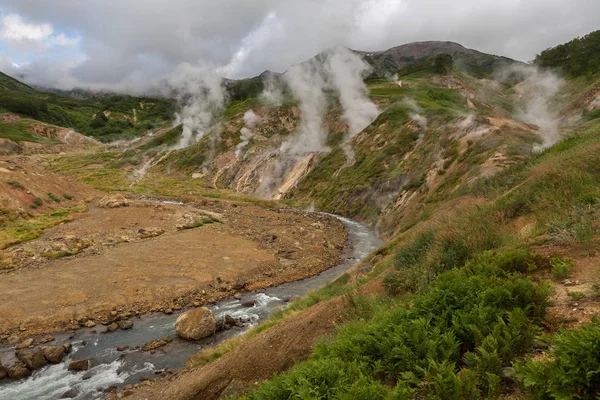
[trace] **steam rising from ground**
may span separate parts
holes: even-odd
[[[349,131],[346,137],[344,149],[348,160],[353,161],[354,154],[349,144],[353,137],[359,133],[365,128],[378,116],[380,112],[376,105],[372,102],[368,96],[368,92],[363,80],[370,70],[370,66],[360,57],[356,54],[345,48],[339,47],[329,56],[328,61],[325,66],[332,85],[338,94],[343,110],[342,118],[348,125]]]
[[[294,154],[300,154],[308,152],[321,152],[330,150],[324,145],[328,134],[323,126],[323,118],[328,106],[327,99],[324,92],[331,89],[338,95],[343,111],[342,118],[348,124],[349,132],[345,139],[346,144],[357,134],[370,124],[378,116],[379,111],[375,104],[369,99],[368,92],[363,80],[370,70],[369,65],[358,55],[345,47],[338,47],[323,53],[320,57],[314,58],[302,64],[293,66],[285,73],[283,77],[293,96],[298,100],[301,113],[301,119],[299,131],[293,138],[282,146],[283,151]]]
[[[534,147],[534,150],[541,150],[555,144],[560,138],[560,118],[558,110],[552,107],[553,100],[564,84],[563,80],[550,71],[546,71],[532,66],[526,66],[514,65],[502,72],[504,80],[510,77],[516,77],[524,81],[515,86],[520,98],[521,106],[516,112],[515,117],[523,122],[537,125],[543,141],[542,145]]]
[[[380,114],[378,109],[368,96],[368,91],[364,83],[364,78],[370,71],[369,65],[358,55],[347,48],[336,47],[304,63],[291,67],[283,76],[283,81],[291,94],[298,102],[300,113],[300,123],[298,129],[291,138],[282,143],[278,156],[273,159],[270,171],[264,174],[257,193],[264,196],[280,195],[273,191],[278,188],[291,186],[290,179],[301,179],[303,170],[309,168],[313,153],[330,151],[326,143],[328,133],[323,122],[329,103],[325,92],[334,92],[338,97],[343,110],[342,118],[348,126],[348,132],[342,145],[347,157],[347,164],[353,162],[354,156],[350,143],[353,137],[369,125]],[[273,93],[281,93],[273,86],[271,80],[262,96],[271,99]]]
[[[327,133],[322,125],[324,115],[328,106],[324,91],[326,85],[326,81],[323,72],[322,66],[315,58],[311,60],[299,65],[292,66],[283,76],[286,83],[294,96],[298,101],[301,114],[298,132],[287,141],[282,144],[281,149],[283,152],[291,154],[302,154],[308,152],[320,152],[329,150],[325,144]]]
[[[261,96],[267,104],[279,107],[283,102],[283,92],[281,87],[277,84],[273,75],[269,74],[263,81],[264,85],[264,88]]]
[[[183,124],[182,136],[177,148],[184,148],[199,140],[213,127],[224,108],[226,97],[222,79],[207,68],[197,67],[184,63],[179,66],[176,72],[168,80],[169,87],[176,92],[181,109],[176,115],[176,124]]]
[[[420,106],[416,103],[414,99],[406,97],[401,102],[412,110],[412,111],[409,115],[410,118],[417,123],[422,130],[426,130],[428,121],[426,117],[421,115],[422,110]]]
[[[249,110],[245,112],[243,119],[244,119],[245,126],[241,128],[240,133],[240,143],[236,147],[235,157],[238,158],[240,157],[241,153],[245,148],[254,135],[253,128],[262,120],[259,116],[255,114],[253,110]]]

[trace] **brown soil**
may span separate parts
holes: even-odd
[[[21,210],[34,214],[45,213],[58,208],[72,206],[83,200],[93,199],[101,193],[85,185],[73,181],[68,178],[47,171],[43,165],[44,160],[38,156],[8,156],[0,158],[0,208],[3,212]],[[42,205],[34,210],[30,207],[33,203],[35,198],[39,197],[44,200],[48,199],[48,193],[53,193],[61,199],[61,203],[50,202],[44,201]],[[65,199],[62,194],[67,194],[73,197],[72,201]],[[15,182],[19,183],[22,187],[13,186]],[[13,182],[12,186],[9,182]]]
[[[310,355],[315,344],[332,331],[343,320],[347,305],[341,296],[331,300],[317,304],[285,320],[281,323],[243,342],[233,350],[215,361],[202,367],[184,370],[179,374],[155,381],[151,385],[138,388],[129,398],[133,400],[138,399],[156,400],[160,399],[181,400],[190,400],[195,399],[210,400],[242,393],[259,383],[272,377],[274,373],[280,373],[290,368],[298,361],[304,360]],[[362,294],[372,296],[382,292],[381,279],[374,279],[359,289]],[[109,399],[117,398],[114,393]]]
[[[570,258],[574,264],[567,279],[563,280],[554,280],[552,286],[551,304],[548,308],[549,320],[553,324],[548,328],[555,329],[561,326],[569,328],[575,328],[589,322],[593,316],[600,315],[600,297],[593,288],[595,284],[600,284],[600,255],[597,251],[585,248],[580,245],[571,245],[567,246],[537,246],[536,252],[549,258],[558,257],[563,259]],[[583,298],[575,298],[571,293],[582,293]],[[551,279],[551,275],[547,274],[546,278]]]
[[[135,201],[127,207],[105,209],[90,203],[89,211],[76,217],[73,222],[49,229],[40,238],[8,249],[16,259],[17,269],[0,275],[0,330],[4,337],[20,328],[27,334],[77,328],[77,319],[92,318],[99,322],[161,309],[200,305],[242,290],[252,290],[310,276],[336,264],[346,239],[345,231],[337,219],[326,216],[266,209],[258,206],[206,200],[196,205],[168,205]],[[192,220],[200,220],[214,215],[222,221],[180,231],[177,227]],[[65,252],[78,254],[69,257],[53,259],[47,256],[60,256]],[[144,238],[149,232],[156,232],[160,236]]]

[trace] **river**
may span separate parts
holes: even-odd
[[[212,347],[230,338],[241,334],[267,318],[274,309],[284,307],[286,298],[303,296],[311,291],[322,287],[362,260],[383,243],[367,226],[339,216],[348,233],[348,241],[340,264],[312,277],[262,290],[257,293],[244,293],[241,299],[224,299],[209,307],[218,319],[228,314],[234,318],[241,318],[247,321],[245,326],[219,332],[213,337],[197,342],[190,342],[178,338],[174,328],[175,320],[184,310],[168,315],[162,314],[149,314],[133,319],[134,325],[131,330],[118,330],[112,333],[100,334],[95,328],[77,330],[73,338],[71,333],[54,334],[55,339],[50,345],[58,345],[69,342],[73,344],[73,351],[62,363],[44,367],[25,380],[0,382],[0,400],[46,400],[68,398],[80,400],[97,399],[104,397],[106,389],[112,386],[120,387],[139,382],[142,376],[156,376],[156,372],[165,369],[182,369],[188,357],[204,349]],[[175,339],[170,344],[151,353],[137,350],[116,351],[117,346],[141,346],[149,340],[160,338],[167,335]],[[68,362],[81,359],[92,359],[89,371],[71,372],[67,370]],[[14,346],[0,346],[0,358],[4,366],[14,363]],[[256,302],[253,307],[245,307],[241,304],[252,300]]]

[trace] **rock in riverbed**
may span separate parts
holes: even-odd
[[[177,318],[175,325],[176,331],[182,338],[189,340],[198,340],[212,335],[216,330],[217,322],[212,312],[206,307],[202,307],[194,310],[187,311]]]
[[[158,348],[165,346],[173,340],[170,336],[166,336],[160,339],[152,340],[151,340],[145,343],[143,347],[142,346],[142,351],[152,351]]]
[[[56,364],[62,362],[65,352],[65,346],[41,346],[40,349],[46,359],[49,363]]]
[[[70,371],[84,371],[88,370],[89,366],[89,360],[76,360],[78,361],[74,361],[69,364],[68,369]]]
[[[33,345],[34,341],[32,338],[29,338],[25,340],[17,345],[16,348],[18,350],[23,349],[29,347]]]
[[[129,320],[122,320],[117,322],[118,327],[123,330],[127,330],[132,328],[133,326],[133,322]]]
[[[33,371],[44,367],[47,363],[43,353],[40,349],[34,350],[27,349],[23,349],[16,352],[17,358],[26,365],[29,370]]]
[[[8,377],[12,379],[22,379],[27,377],[31,375],[31,372],[23,362],[19,361],[16,361],[8,370]]]

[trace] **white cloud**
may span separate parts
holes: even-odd
[[[49,38],[53,31],[52,25],[47,23],[39,24],[31,24],[24,22],[20,15],[14,14],[9,14],[1,17],[0,22],[0,37],[5,40],[12,41],[25,41],[23,40],[37,41],[41,42]]]
[[[360,50],[382,50],[410,42],[429,40],[450,40],[481,51],[528,61],[541,51],[600,28],[600,0],[459,0],[449,5],[447,0],[233,0],[208,1],[188,0],[51,1],[27,0],[1,0],[2,6],[9,23],[0,25],[0,45],[12,46],[15,52],[34,42],[56,55],[59,49],[77,48],[88,58],[68,72],[71,81],[77,81],[82,86],[113,86],[154,82],[174,71],[182,63],[220,67],[223,74],[235,78],[255,76],[267,69],[282,72],[326,49],[339,45]],[[39,71],[61,60],[51,59],[37,59]],[[77,32],[78,37],[74,38],[66,32]],[[12,57],[13,61],[22,62],[23,58]]]
[[[0,39],[4,41],[13,48],[29,49],[30,45],[38,44],[47,47],[74,47],[79,43],[80,39],[78,36],[70,37],[63,33],[55,34],[53,26],[49,23],[38,23],[40,24],[26,22],[20,15],[12,13],[0,16]]]

